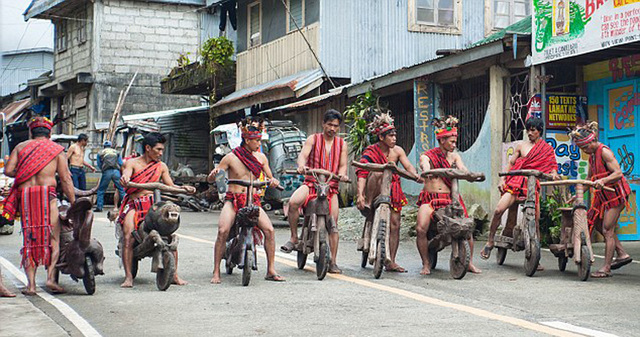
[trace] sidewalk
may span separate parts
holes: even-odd
[[[22,287],[21,283],[3,268],[2,270],[4,285],[17,295],[15,298],[0,298],[0,336],[5,337],[14,336],[18,337],[37,336],[69,336],[64,330],[48,316],[40,310],[25,296],[21,294],[20,289],[14,284],[17,283]],[[45,291],[39,288],[38,291]]]

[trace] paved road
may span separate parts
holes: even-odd
[[[295,267],[294,255],[277,253],[277,270],[288,279],[286,283],[273,283],[262,280],[266,268],[264,255],[259,255],[259,269],[248,288],[240,286],[240,274],[224,275],[222,285],[211,285],[212,251],[217,213],[182,213],[179,272],[190,284],[182,287],[174,286],[161,293],[155,287],[155,274],[149,273],[150,261],[142,261],[134,289],[120,289],[123,272],[114,253],[115,243],[112,227],[101,212],[94,223],[94,234],[106,249],[105,276],[97,277],[97,293],[92,296],[85,295],[82,285],[64,276],[60,279],[69,294],[55,296],[87,322],[87,327],[65,309],[64,314],[50,303],[37,296],[26,303],[44,313],[69,335],[82,335],[92,328],[104,336],[151,335],[212,335],[235,336],[258,335],[319,335],[342,336],[395,335],[417,336],[426,334],[490,336],[497,335],[549,335],[570,336],[577,331],[585,335],[639,335],[637,328],[640,317],[636,309],[640,287],[640,265],[634,263],[616,272],[613,278],[602,280],[577,281],[576,267],[569,265],[565,273],[558,272],[555,258],[548,252],[543,252],[543,262],[547,269],[531,278],[524,276],[521,266],[523,253],[510,253],[504,266],[497,266],[494,259],[476,262],[483,272],[480,276],[468,274],[463,280],[452,280],[448,274],[447,251],[441,253],[438,269],[429,277],[418,276],[420,264],[413,240],[401,243],[398,262],[409,269],[409,273],[399,274],[384,273],[380,280],[373,279],[370,268],[363,271],[353,242],[340,242],[339,262],[344,275],[331,275],[321,282],[316,279],[313,269],[301,271]],[[21,236],[0,236],[0,255],[15,266],[19,264],[18,252]],[[10,298],[0,301],[0,336],[11,335],[13,331],[2,327],[18,324],[11,318],[7,319],[4,313],[13,310]],[[4,267],[5,280],[15,291],[20,282]],[[277,247],[287,240],[288,229],[277,229]],[[633,255],[640,257],[640,243],[626,245]],[[602,254],[602,245],[595,245],[596,253]],[[39,272],[39,279],[43,281],[44,272]],[[23,296],[18,301],[27,302]]]

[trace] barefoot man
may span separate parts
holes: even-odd
[[[405,152],[401,147],[396,145],[396,128],[390,115],[385,113],[375,117],[373,122],[369,126],[369,131],[378,137],[378,142],[366,148],[363,152],[360,162],[364,163],[385,164],[389,162],[396,163],[400,162],[407,170],[417,176],[417,172],[407,157]],[[395,262],[400,236],[400,224],[402,207],[407,205],[407,200],[402,190],[399,175],[393,173],[390,193],[391,203],[391,219],[389,235],[390,249],[390,263],[385,266],[386,271],[397,272],[406,272],[406,270]],[[357,190],[357,208],[362,211],[366,208],[371,210],[373,201],[380,193],[382,182],[382,172],[369,172],[363,169],[357,169],[356,173],[358,177]],[[367,216],[373,217],[372,210]]]
[[[85,166],[94,172],[96,171],[96,168],[84,160],[85,150],[88,143],[88,136],[83,133],[79,134],[76,142],[70,146],[67,152],[67,156],[69,161],[69,166],[72,176],[74,186],[81,190],[86,190],[86,177],[84,169]]]
[[[144,154],[124,163],[122,170],[121,184],[126,189],[117,222],[122,228],[124,243],[122,254],[122,259],[125,271],[125,280],[120,286],[126,288],[133,287],[132,263],[134,238],[132,232],[137,229],[154,203],[153,191],[137,189],[128,186],[128,182],[139,183],[161,182],[169,186],[175,186],[166,164],[161,161],[166,140],[162,134],[155,132],[150,132],[143,139]],[[178,264],[178,254],[175,250],[176,270],[172,284],[183,285],[188,283],[179,277],[177,272]],[[192,193],[196,190],[190,186],[184,186],[187,191]]]
[[[208,182],[214,182],[218,173],[222,170],[227,171],[229,179],[252,180],[257,181],[263,172],[265,177],[271,180],[269,187],[275,187],[279,185],[279,181],[274,179],[266,156],[259,152],[262,136],[263,124],[254,122],[248,118],[241,122],[242,143],[231,152],[223,157],[220,163],[208,176]],[[246,186],[229,185],[224,204],[219,220],[217,237],[214,250],[214,268],[211,283],[216,284],[221,283],[220,268],[222,258],[225,253],[226,241],[238,210],[246,206],[247,201],[246,194]],[[257,225],[264,236],[267,261],[267,272],[264,280],[280,282],[286,280],[276,272],[274,263],[275,253],[275,238],[274,229],[270,220],[264,210],[261,207]],[[254,189],[252,198],[254,205],[260,207],[260,200],[259,191]],[[258,232],[254,231],[254,237]]]
[[[47,266],[47,275],[46,288],[54,293],[61,293],[65,290],[55,282],[56,266],[59,255],[59,238],[60,232],[56,191],[56,172],[59,176],[63,192],[72,204],[75,200],[75,196],[72,181],[63,147],[49,139],[53,123],[44,117],[35,117],[30,120],[28,125],[32,139],[18,144],[11,154],[5,169],[6,176],[15,178],[11,191],[5,202],[2,216],[12,222],[18,212],[22,222],[23,244],[21,266],[25,268],[28,280],[27,288],[21,292],[26,295],[35,295],[36,291],[35,279],[37,266],[42,265]]]
[[[304,174],[306,168],[323,169],[340,176],[342,181],[348,181],[347,172],[347,147],[343,139],[337,136],[343,117],[341,113],[331,108],[324,115],[322,127],[323,132],[308,137],[297,159],[298,173]],[[297,231],[299,216],[299,208],[305,206],[316,194],[314,185],[315,179],[311,177],[306,177],[304,185],[300,186],[293,194],[289,200],[288,217],[291,233],[290,240],[280,248],[283,252],[290,253],[298,243],[298,236]],[[331,253],[331,262],[328,272],[340,274],[342,272],[335,262],[338,250],[339,236],[337,231],[329,234],[329,242]],[[339,211],[338,194],[338,182],[334,180],[329,182],[331,187],[329,193],[331,215],[337,224]]]
[[[416,243],[423,265],[420,275],[428,275],[432,272],[428,255],[428,243],[427,233],[431,224],[434,211],[447,206],[451,203],[451,189],[452,183],[450,179],[438,177],[434,177],[424,180],[424,187],[419,196],[417,205],[419,206],[416,230],[417,234]],[[459,154],[455,151],[457,143],[457,126],[458,120],[454,117],[450,116],[445,120],[434,119],[434,124],[436,128],[435,133],[439,146],[425,152],[420,158],[420,166],[422,171],[441,168],[456,168],[463,171],[468,171]],[[468,270],[473,273],[482,273],[473,263],[473,237],[469,240],[470,250],[470,259]],[[461,196],[459,201],[464,210],[465,216],[469,217]]]
[[[591,122],[584,126],[579,126],[569,134],[581,150],[590,155],[589,162],[589,179],[595,182],[597,190],[595,192],[587,215],[590,227],[597,230],[605,237],[605,258],[604,265],[597,271],[592,273],[590,277],[599,278],[611,277],[611,269],[617,269],[631,262],[632,258],[624,250],[615,232],[621,212],[627,204],[631,192],[630,187],[623,174],[614,153],[606,146],[598,141],[597,135],[598,127],[597,122]],[[601,190],[604,185],[614,188],[615,192]],[[613,260],[614,250],[617,254],[617,258]]]
[[[532,117],[525,122],[525,126],[527,131],[528,140],[522,141],[516,146],[515,152],[508,164],[507,171],[528,169],[537,170],[547,174],[551,174],[555,179],[559,179],[557,172],[557,164],[553,148],[542,139],[543,123],[542,118]],[[483,259],[488,259],[494,246],[494,237],[499,226],[504,212],[511,207],[518,207],[515,201],[526,199],[527,193],[527,178],[522,176],[510,176],[506,177],[502,177],[498,188],[502,195],[494,212],[492,220],[487,244],[484,247],[480,254]],[[538,237],[540,237],[539,221],[540,211],[538,197],[540,189],[539,183],[536,188],[536,225],[538,233]],[[538,270],[544,270],[539,263]]]
[[[9,290],[9,289],[5,287],[3,283],[2,276],[1,267],[0,269],[0,297],[15,297],[16,295]]]

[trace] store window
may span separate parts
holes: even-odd
[[[253,47],[257,46],[261,44],[261,3],[259,1],[249,4],[248,9],[248,35],[249,47]]]
[[[409,0],[409,31],[461,34],[461,24],[462,0]]]
[[[297,30],[296,25],[301,28],[305,26],[305,18],[304,14],[305,8],[305,0],[287,0],[288,13],[287,14],[288,19],[287,22],[287,32],[291,32]]]

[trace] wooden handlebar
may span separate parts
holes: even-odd
[[[447,168],[449,169],[433,169],[421,172],[421,177],[427,178],[430,176],[435,176],[453,179],[461,179],[466,180],[472,182],[480,182],[485,180],[485,174],[478,172],[474,172],[464,171],[457,169]]]
[[[159,190],[163,192],[178,194],[180,193],[189,194],[194,194],[189,192],[183,187],[173,186],[169,186],[159,182],[147,183],[140,183],[128,182],[127,187],[147,190],[151,191],[155,190]]]
[[[391,162],[385,164],[365,163],[361,163],[356,161],[352,161],[352,165],[359,168],[369,171],[378,172],[383,172],[386,170],[390,170],[393,172],[406,179],[411,180],[417,181],[420,177],[396,165],[395,163]]]
[[[568,185],[576,185],[581,184],[587,186],[591,188],[595,188],[595,184],[593,181],[587,180],[573,179],[575,180],[567,180],[551,181],[541,182],[540,185],[543,186],[547,186]],[[603,186],[603,190],[611,192],[615,192],[615,189],[612,188],[607,186]]]
[[[497,175],[501,177],[506,176],[534,176],[534,177],[548,180],[552,180],[554,178],[550,175],[537,170],[530,170],[527,169],[523,170],[514,170],[507,172],[502,172]]]

